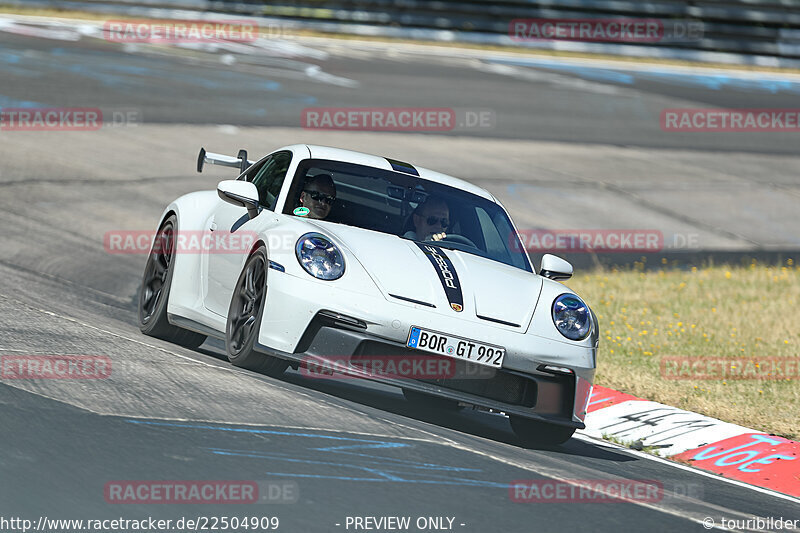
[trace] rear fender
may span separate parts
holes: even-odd
[[[174,260],[174,269],[167,308],[168,316],[175,315],[199,321],[217,329],[218,325],[202,319],[209,316],[202,302],[203,273],[201,267],[202,254],[198,253],[176,253]],[[171,203],[164,211],[161,217],[161,225],[173,212],[177,217],[177,232],[208,230],[207,223],[211,212],[216,205],[220,201],[215,191],[199,191],[182,196]]]

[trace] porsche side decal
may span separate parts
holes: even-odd
[[[447,256],[442,248],[428,244],[416,243],[429,259],[437,273],[451,308],[455,311],[460,313],[463,309],[463,297],[457,273],[452,262]]]

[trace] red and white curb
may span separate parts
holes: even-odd
[[[611,389],[595,385],[588,406],[584,434],[597,438],[609,438],[626,443],[640,441],[643,446],[655,448],[660,456],[729,478],[800,498],[800,443],[659,403],[646,400]]]

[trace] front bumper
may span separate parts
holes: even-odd
[[[585,427],[582,421],[575,416],[576,405],[584,404],[583,397],[576,399],[576,390],[579,380],[575,375],[553,374],[533,369],[525,373],[509,369],[493,369],[465,361],[454,359],[456,367],[455,377],[433,377],[421,379],[408,379],[360,371],[357,366],[345,366],[340,371],[347,375],[388,384],[466,403],[544,422],[581,429]],[[257,342],[256,351],[304,365],[314,361],[326,362],[331,356],[354,360],[364,357],[375,359],[382,357],[418,357],[424,353],[407,348],[403,343],[375,336],[367,331],[366,325],[359,320],[328,311],[320,311],[309,323],[293,353],[278,351]],[[475,375],[485,375],[479,379]]]

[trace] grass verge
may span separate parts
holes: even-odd
[[[578,274],[567,283],[597,312],[601,330],[596,383],[648,399],[796,440],[800,439],[800,348],[800,268],[789,259],[784,266],[715,266],[694,267],[685,271],[666,269],[645,271],[641,263],[628,270],[599,270]],[[680,379],[674,377],[697,377],[694,373],[662,369],[661,360],[674,357],[707,363],[714,358],[733,358],[752,373],[739,373],[735,368],[729,372],[740,375],[735,379]],[[769,357],[790,363],[782,368],[794,369],[794,378],[766,379],[761,374]]]

